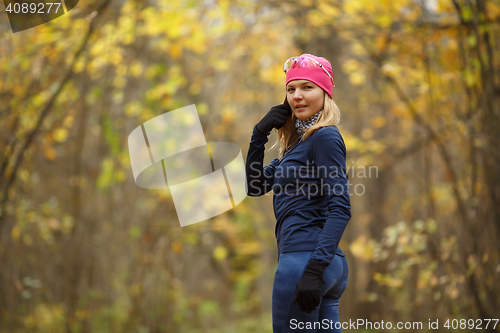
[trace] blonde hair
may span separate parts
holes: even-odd
[[[339,127],[340,119],[341,115],[340,110],[333,99],[324,91],[324,107],[317,120],[312,126],[304,130],[305,134],[302,140],[304,141],[317,130],[323,127],[332,125],[338,127]],[[291,117],[288,118],[283,127],[277,130],[278,134],[278,138],[270,149],[273,149],[279,145],[279,159],[281,160],[286,152],[292,148],[296,144],[299,139],[299,135],[295,126],[297,117],[292,113]]]

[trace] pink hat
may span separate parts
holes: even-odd
[[[290,81],[302,79],[310,81],[314,83],[320,87],[332,98],[334,84],[331,79],[325,71],[319,66],[311,67],[301,67],[295,66],[290,68],[289,68],[286,74],[286,80],[285,87]],[[323,68],[325,68],[333,79],[333,71],[330,62],[324,58],[315,56],[315,55],[305,53],[305,54],[300,55],[314,59],[322,64]],[[286,102],[286,95],[285,100]]]

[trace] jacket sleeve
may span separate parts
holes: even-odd
[[[351,218],[348,176],[346,172],[346,148],[342,137],[337,127],[333,126],[329,126],[324,128],[319,129],[313,145],[313,154],[317,165],[322,187],[323,193],[327,198],[328,215],[319,241],[311,259],[323,263],[330,263],[333,259],[339,243],[347,224]]]
[[[268,141],[268,136],[260,132],[254,127],[247,156],[246,165],[246,187],[247,195],[256,197],[261,196],[268,192],[272,189],[274,182],[274,177],[275,169],[279,162],[278,158],[274,159],[270,164],[264,167],[263,162],[265,149],[265,145]]]

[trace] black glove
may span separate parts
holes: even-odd
[[[298,301],[301,311],[305,311],[310,314],[320,303],[323,272],[330,264],[324,264],[310,259],[302,277],[297,284],[295,294],[291,304],[293,304]]]
[[[257,123],[256,127],[259,132],[263,134],[269,135],[272,129],[275,128],[279,129],[284,125],[287,119],[292,113],[291,107],[287,104],[281,104],[271,108],[269,112]]]

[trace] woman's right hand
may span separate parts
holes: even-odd
[[[269,135],[272,129],[274,128],[278,129],[284,126],[287,119],[292,113],[292,111],[288,103],[286,104],[282,104],[272,107],[268,113],[257,123],[256,127],[258,131],[264,134]]]

